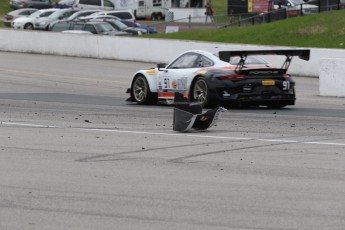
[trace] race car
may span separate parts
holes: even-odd
[[[303,60],[309,60],[310,54],[310,50],[306,49],[260,50],[231,50],[233,51],[215,49],[214,51],[198,50],[192,50],[184,52],[173,60],[168,64],[157,64],[157,67],[144,70],[140,70],[135,73],[127,90],[130,95],[127,101],[134,102],[141,104],[153,104],[158,103],[173,104],[175,92],[182,93],[189,102],[198,102],[204,107],[212,107],[219,106],[230,107],[235,106],[239,107],[244,106],[266,106],[272,108],[279,108],[295,104],[296,97],[295,92],[295,82],[287,72],[289,66],[293,57],[296,56]],[[286,57],[281,67],[277,68],[261,57],[263,55],[283,55]]]

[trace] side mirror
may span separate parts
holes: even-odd
[[[158,71],[159,70],[163,68],[166,68],[166,64],[164,63],[161,63],[157,64]]]

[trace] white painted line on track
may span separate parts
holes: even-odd
[[[1,124],[10,125],[22,126],[35,127],[50,128],[60,128],[57,126],[52,126],[42,125],[32,124],[22,123],[6,122],[1,122]]]
[[[76,129],[88,131],[107,132],[121,133],[138,134],[152,135],[171,136],[180,136],[189,137],[204,138],[221,139],[225,139],[241,141],[253,141],[272,142],[291,143],[304,144],[321,145],[344,146],[345,146],[345,143],[328,142],[308,141],[287,140],[277,139],[267,139],[245,138],[236,137],[220,136],[215,136],[195,134],[181,133],[168,133],[150,132],[140,131],[118,130],[110,129],[88,128],[69,128],[72,129]],[[0,124],[8,125],[21,126],[31,127],[52,128],[64,128],[62,127],[56,126],[42,125],[22,123],[8,122],[1,122]]]

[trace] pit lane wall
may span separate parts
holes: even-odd
[[[29,31],[6,29],[0,29],[0,50],[3,51],[33,53],[95,58],[145,62],[154,63],[167,63],[182,52],[192,49],[208,49],[216,47],[221,47],[225,49],[247,50],[260,49],[288,49],[293,47],[261,46],[203,42],[141,38],[91,35],[47,32],[41,31]],[[345,49],[319,49],[311,48],[311,57],[309,61],[305,61],[295,57],[292,61],[289,70],[289,74],[303,76],[320,77],[320,94],[324,96],[334,96],[345,97]],[[279,67],[284,61],[284,57],[274,56],[267,56],[266,59]],[[153,67],[150,63],[147,67]]]

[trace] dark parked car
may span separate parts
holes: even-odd
[[[6,26],[11,27],[11,22],[16,19],[20,17],[26,17],[37,11],[37,9],[29,8],[26,8],[22,9],[18,9],[10,12],[5,15],[3,21]]]
[[[130,27],[139,28],[143,29],[147,31],[147,33],[152,34],[158,33],[157,29],[151,26],[144,26],[138,23],[126,20],[121,20],[121,22]]]
[[[74,0],[60,0],[60,1],[54,4],[54,8],[64,9],[67,8],[72,8],[73,4],[74,4]]]
[[[148,32],[144,29],[135,27],[130,27],[123,23],[118,17],[109,15],[97,15],[93,14],[88,16],[79,18],[79,20],[90,21],[103,21],[107,22],[113,26],[115,30],[119,31],[123,31],[128,33],[132,35],[140,35],[145,34]]]
[[[121,36],[128,35],[128,33],[120,31],[116,31],[109,23],[105,22],[94,22],[86,21],[88,22],[80,21],[62,21],[54,24],[50,29],[51,31],[60,32],[68,30],[88,31],[92,33],[92,34],[105,35]]]
[[[27,8],[45,9],[50,8],[54,5],[53,4],[52,0],[10,0],[9,5],[10,3],[10,7],[14,9]]]
[[[48,30],[51,30],[51,28],[55,23],[60,22],[71,21],[76,20],[80,17],[84,17],[94,13],[96,12],[100,12],[102,10],[78,10],[78,11],[72,14],[72,15],[65,19],[56,21],[55,22],[51,22],[49,26]]]

